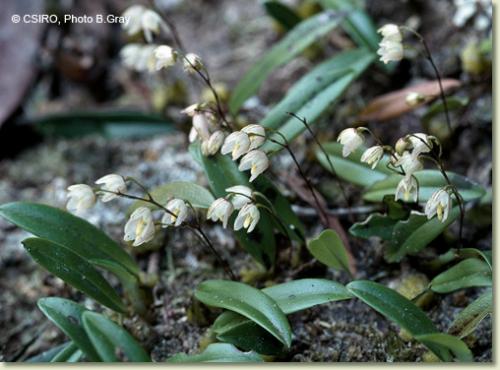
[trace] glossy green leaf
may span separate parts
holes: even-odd
[[[201,156],[200,149],[198,144],[191,144],[190,149],[193,156],[201,161],[201,165],[205,172],[211,189],[216,197],[223,197],[227,195],[224,189],[237,185],[243,185],[254,188],[249,182],[247,173],[239,171],[237,164],[232,160],[230,156],[218,154],[214,156],[208,157]],[[234,232],[236,238],[243,248],[259,262],[268,268],[274,264],[276,249],[276,243],[273,231],[273,221],[267,213],[261,212],[261,217],[259,222],[255,229],[250,233],[243,230]],[[233,224],[236,214],[231,217],[229,224]]]
[[[289,314],[321,304],[335,301],[348,299],[352,298],[352,294],[342,285],[334,281],[323,279],[302,279],[280,284],[260,290],[274,300],[285,314]],[[253,350],[259,353],[267,355],[273,355],[282,352],[284,346],[266,331],[247,318],[231,311],[226,311],[217,318],[212,327],[218,340],[231,343],[245,350]]]
[[[378,213],[373,213],[365,220],[361,222],[354,223],[349,229],[349,233],[357,237],[367,239],[371,237],[378,237],[383,240],[387,241],[391,240],[394,227],[399,221],[391,218],[389,216]]]
[[[56,354],[50,361],[51,362],[78,362],[78,361],[81,357],[83,353],[82,352],[74,342],[71,342],[67,345]]]
[[[319,65],[303,77],[289,89],[286,95],[266,116],[261,122],[263,126],[279,131],[290,142],[306,130],[302,122],[287,114],[287,112],[295,112],[298,116],[307,118],[309,125],[314,124],[326,113],[333,110],[335,104],[354,80],[358,78],[361,73],[365,71],[374,59],[374,54],[365,49],[354,49],[339,54]],[[268,140],[262,147],[264,151],[273,152],[282,150],[281,146]],[[283,139],[278,134],[271,134],[270,138],[282,143]]]
[[[204,352],[195,355],[177,354],[169,358],[166,362],[173,363],[183,363],[206,362],[230,362],[234,363],[241,362],[263,362],[262,358],[254,352],[242,352],[232,345],[225,343],[216,343],[208,345]]]
[[[487,290],[487,291],[461,311],[455,318],[448,329],[448,333],[456,336],[460,338],[464,338],[473,332],[480,322],[489,315],[493,313],[493,297],[492,290]]]
[[[451,224],[459,217],[460,212],[458,207],[454,207],[449,213],[448,218],[445,222],[441,222],[437,217],[428,220],[425,215],[413,212],[407,220],[399,221],[394,227],[392,237],[387,243],[386,256],[387,262],[399,262],[406,254],[415,254],[424,248],[433,240],[438,236]]]
[[[442,174],[436,170],[425,170],[414,173],[419,183],[419,202],[425,202],[430,198],[434,192],[447,185],[447,183]],[[372,185],[364,192],[363,199],[367,201],[377,202],[381,201],[385,195],[394,195],[398,184],[404,176],[394,174]],[[446,172],[452,184],[456,186],[464,199],[464,201],[468,201],[480,198],[486,193],[484,188],[479,185],[460,175],[450,172]]]
[[[320,235],[310,241],[309,242],[307,247],[311,254],[319,261],[329,267],[345,271],[350,273],[349,260],[348,255],[343,242],[338,234],[334,230],[328,229],[321,232]]]
[[[439,346],[442,350],[446,349],[449,350],[451,356],[462,362],[469,362],[473,361],[473,356],[471,352],[467,346],[463,341],[456,337],[448,334],[442,333],[432,333],[428,334],[415,336],[415,340],[416,339],[428,347]]]
[[[195,293],[195,297],[206,305],[223,308],[236,312],[250,319],[265,329],[289,348],[291,343],[291,329],[285,315],[274,300],[259,290],[242,283],[232,281],[216,280],[210,280],[202,283],[198,286]]]
[[[115,362],[119,360],[116,355],[118,350],[125,355],[130,362],[152,362],[149,356],[145,351],[129,333],[119,325],[102,315],[94,312],[83,312],[82,319],[84,328],[100,357],[105,362]]]
[[[338,177],[354,184],[364,186],[369,186],[379,181],[384,179],[389,175],[394,173],[387,167],[388,157],[383,158],[376,167],[372,171],[371,167],[360,161],[363,151],[360,149],[356,150],[347,157],[342,157],[342,144],[335,142],[330,142],[322,145],[331,161]],[[326,170],[331,171],[330,166],[326,157],[321,150],[317,149],[316,152],[316,157],[320,163]]]
[[[37,303],[41,311],[79,347],[90,361],[99,361],[99,357],[94,347],[90,341],[82,325],[82,314],[88,310],[86,308],[72,301],[58,297],[40,298]]]
[[[111,259],[116,261],[121,264],[133,273],[139,275],[139,269],[137,265],[129,255],[115,242],[104,233],[96,227],[83,219],[62,210],[47,205],[25,202],[15,202],[0,205],[0,216],[15,224],[19,227],[41,238],[46,239],[71,249],[75,253],[86,259]]]
[[[154,200],[164,206],[171,198],[178,198],[190,202],[193,207],[205,209],[209,208],[212,203],[215,199],[211,193],[205,188],[192,182],[180,181],[169,182],[151,190],[150,193]],[[128,210],[128,213],[132,213],[136,209],[141,206],[153,209],[157,209],[159,208],[149,202],[139,201],[135,201]]]
[[[88,262],[67,248],[44,239],[38,238],[27,238],[22,243],[27,251],[35,261],[56,276],[75,288],[85,293],[92,298],[104,305],[118,312],[124,312],[127,310],[116,292],[95,268]]]
[[[432,280],[430,286],[433,291],[440,293],[448,293],[463,288],[481,286],[492,286],[492,273],[487,263],[482,260],[475,258],[470,258],[460,262],[437,276]]]
[[[99,134],[111,138],[137,138],[170,133],[174,131],[174,126],[159,115],[149,113],[129,111],[89,111],[87,112],[68,112],[48,115],[34,119],[33,122],[38,130],[45,135],[52,136],[74,138],[92,134]]]
[[[421,309],[409,300],[397,292],[378,283],[360,280],[351,282],[347,285],[347,289],[355,296],[384,316],[409,332],[412,336],[416,338],[421,335],[437,333],[439,332],[432,322]],[[429,341],[424,344],[443,361],[451,361],[451,356],[447,348],[444,347],[440,344]]]
[[[329,33],[332,29],[338,25],[342,18],[332,12],[324,12],[303,21],[292,30],[286,34],[284,38],[271,48],[269,52],[260,58],[258,62],[247,72],[236,87],[232,94],[229,104],[229,109],[232,114],[236,114],[245,101],[256,93],[261,85],[272,71],[278,67],[287,63],[299,54],[315,41]]]
[[[286,30],[290,30],[302,21],[301,17],[291,8],[285,4],[279,1],[275,0],[268,0],[263,2],[263,5],[268,15],[276,21]]]

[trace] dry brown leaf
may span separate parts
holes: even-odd
[[[384,121],[392,119],[409,112],[424,104],[437,98],[440,93],[438,81],[429,81],[385,94],[377,97],[371,101],[359,115],[359,119],[363,121]],[[412,92],[416,92],[428,97],[425,103],[415,106],[409,106],[406,102],[406,96]],[[461,85],[461,81],[454,79],[443,79],[442,82],[445,93],[451,92]]]

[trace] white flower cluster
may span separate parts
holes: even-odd
[[[221,221],[225,229],[234,210],[239,210],[238,214],[234,222],[233,229],[237,231],[243,228],[247,230],[247,233],[252,232],[258,223],[260,218],[260,213],[257,206],[253,201],[253,193],[251,189],[242,185],[238,185],[226,189],[228,196],[224,198],[219,198],[215,200],[209,208],[207,214],[207,219],[214,221]]]
[[[76,184],[68,187],[68,200],[66,208],[71,212],[80,215],[95,205],[97,199],[96,194],[98,194],[102,202],[108,202],[126,193],[127,187],[125,180],[122,176],[115,174],[109,174],[95,181],[96,184],[100,185],[100,189],[94,189],[88,185],[84,184]],[[134,241],[132,246],[138,246],[152,240],[155,234],[155,225],[152,211],[146,207],[138,207],[131,215],[125,226],[125,230],[124,241]],[[184,200],[174,198],[170,200],[165,204],[161,221],[161,225],[164,229],[170,226],[178,227],[189,217],[189,210],[188,206]]]
[[[382,39],[379,45],[381,47],[377,50],[377,54],[380,55],[380,60],[386,64],[392,61],[399,61],[403,59],[404,53],[403,42],[403,37],[401,32],[398,26],[393,24],[387,24],[379,29],[378,32],[382,35]]]

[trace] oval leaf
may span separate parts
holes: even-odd
[[[82,318],[83,325],[87,334],[97,351],[101,359],[105,362],[114,362],[118,361],[116,354],[118,350],[126,356],[129,361],[134,362],[151,362],[150,357],[131,335],[124,329],[111,320],[100,314],[88,311],[83,313]]]
[[[351,274],[351,270],[349,264],[349,257],[344,245],[339,235],[333,230],[329,229],[323,231],[318,237],[310,241],[307,246],[311,254],[320,262],[328,266],[339,270],[343,270]]]
[[[480,322],[486,317],[493,312],[493,297],[492,290],[489,290],[482,295],[459,313],[450,326],[447,332],[460,338],[463,338],[472,333]]]
[[[492,275],[488,264],[482,260],[474,258],[470,258],[460,262],[437,276],[432,280],[430,286],[433,291],[440,293],[448,293],[463,288],[481,286],[492,286]]]
[[[263,362],[262,358],[253,352],[242,352],[232,345],[225,343],[215,343],[210,345],[200,354],[193,355],[179,354],[175,355],[169,358],[166,362],[177,363],[209,362]]]
[[[418,181],[419,185],[419,202],[425,202],[430,199],[433,193],[437,191],[441,188],[448,185],[442,174],[436,170],[424,170],[419,171],[414,174]],[[398,184],[402,180],[403,176],[394,174],[372,185],[364,192],[363,199],[367,201],[378,202],[382,201],[385,195],[394,195]],[[481,186],[462,176],[451,172],[446,172],[452,184],[456,186],[464,199],[464,201],[468,201],[480,198],[487,192]]]
[[[88,262],[70,250],[64,247],[44,239],[36,238],[28,238],[22,242],[25,248],[34,260],[53,274],[72,286],[88,295],[95,300],[112,309],[119,312],[125,312],[126,309],[120,298],[115,291],[95,268]]]
[[[150,193],[154,200],[164,206],[170,198],[178,198],[190,202],[193,207],[205,209],[209,208],[215,199],[211,193],[208,190],[201,186],[191,182],[181,181],[176,181],[164,184],[151,190]],[[158,209],[156,206],[148,202],[140,201],[135,201],[128,210],[128,213],[132,213],[136,209],[142,206],[154,209]]]
[[[90,361],[100,361],[97,353],[89,339],[82,325],[82,314],[88,310],[86,308],[72,301],[58,297],[40,298],[37,303],[40,310],[82,350]]]
[[[210,280],[202,283],[197,287],[195,294],[196,298],[207,305],[224,308],[238,313],[250,319],[268,331],[289,348],[291,344],[291,331],[290,326],[283,311],[278,307],[277,303],[268,296],[257,289],[242,283],[230,281],[218,280]]]
[[[139,269],[137,265],[129,255],[116,243],[100,230],[90,223],[67,212],[47,205],[25,202],[14,202],[12,203],[4,204],[0,206],[0,215],[21,228],[41,238],[46,239],[71,249],[75,253],[86,259],[96,258],[97,259],[112,259],[121,264],[135,274],[139,275]]]
[[[430,333],[432,334],[419,335],[414,338],[419,341],[428,347],[439,346],[440,348],[449,350],[451,356],[462,362],[469,362],[473,361],[473,357],[471,352],[467,346],[463,341],[456,337],[448,334],[440,333]]]

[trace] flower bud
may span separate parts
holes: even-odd
[[[201,113],[198,113],[193,116],[192,120],[192,124],[198,134],[202,140],[208,140],[210,136],[209,123],[205,114]]]
[[[101,200],[103,202],[107,202],[118,197],[118,195],[113,193],[121,193],[125,193],[127,188],[123,177],[119,175],[115,174],[110,174],[105,176],[104,176],[99,179],[95,181],[95,184],[102,185],[100,189],[107,191],[102,193]],[[110,194],[109,192],[114,192]]]
[[[225,137],[225,133],[220,130],[218,130],[211,135],[208,140],[204,141],[202,144],[202,153],[207,156],[211,156],[216,154],[219,150],[223,144]],[[203,151],[203,147],[205,143],[205,149],[206,155]]]
[[[183,67],[185,72],[191,74],[204,69],[204,66],[201,58],[197,55],[193,53],[189,53],[185,55],[183,62]]]
[[[423,94],[416,92],[411,92],[407,94],[405,100],[407,105],[411,107],[415,107],[425,102],[426,100],[425,96]]]
[[[89,186],[85,184],[76,184],[70,186],[67,188],[68,192],[67,196],[69,199],[67,203],[66,207],[69,211],[78,215],[83,213],[88,209],[92,207],[95,203],[95,195],[93,189]]]

